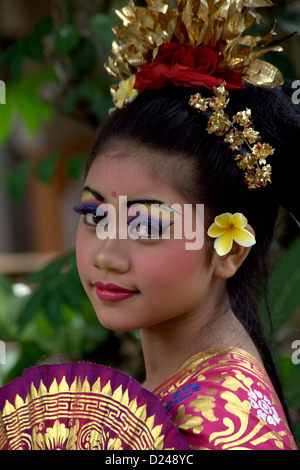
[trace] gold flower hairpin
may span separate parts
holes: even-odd
[[[258,131],[254,130],[250,109],[240,111],[230,119],[224,110],[229,101],[228,92],[225,88],[224,82],[219,86],[214,88],[215,95],[210,98],[203,98],[200,93],[193,94],[190,99],[189,104],[198,111],[201,112],[211,109],[213,111],[208,121],[207,130],[209,134],[214,133],[219,136],[224,136],[224,142],[228,143],[233,151],[239,150],[244,143],[248,150],[247,154],[239,154],[235,156],[238,167],[244,171],[244,180],[250,190],[264,186],[271,181],[271,165],[266,163],[266,158],[274,153],[274,149],[269,144],[261,142],[261,137]]]

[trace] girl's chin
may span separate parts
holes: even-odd
[[[96,315],[101,325],[105,328],[112,331],[127,332],[137,330],[142,327],[139,321],[139,317],[138,315],[132,318],[132,308],[130,311],[126,311],[123,307],[122,310],[114,308],[115,309],[107,308],[107,306],[101,307],[98,305],[96,308],[94,307]]]

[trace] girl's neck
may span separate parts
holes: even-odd
[[[198,316],[189,322],[181,321],[182,319],[173,320],[171,325],[164,324],[151,328],[141,330],[141,338],[145,364],[146,376],[143,387],[151,391],[155,390],[159,385],[176,373],[182,364],[189,358],[200,351],[215,347],[235,347],[240,348],[252,354],[255,358],[261,362],[261,359],[257,350],[250,337],[234,314],[231,309],[227,309],[224,313],[209,323],[205,322],[202,326]]]

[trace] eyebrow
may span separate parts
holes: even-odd
[[[164,202],[159,200],[149,199],[138,199],[140,200],[136,200],[128,201],[127,203],[127,207],[129,207],[132,205],[136,204],[136,205],[140,204],[147,205],[157,204],[162,205],[169,205]]]
[[[97,191],[87,186],[85,186],[83,190],[83,194],[84,192],[88,192],[92,194],[98,201],[103,202],[104,200],[103,196]]]
[[[168,204],[162,201],[153,199],[137,199],[139,200],[135,200],[127,201],[127,207],[129,207],[134,204],[138,204],[151,205],[151,204],[168,205]],[[99,202],[104,202],[104,197],[97,191],[93,189],[88,186],[84,186],[83,193],[88,192],[92,194]]]

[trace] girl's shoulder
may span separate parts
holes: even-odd
[[[272,384],[264,368],[255,358],[245,351],[235,348],[214,348],[199,353],[193,356],[182,365],[175,375],[158,387],[154,392],[161,400],[171,415],[172,419],[186,438],[191,448],[196,449],[217,449],[221,450],[246,449],[280,449],[284,450],[296,449],[296,445],[289,429],[283,409]]]

